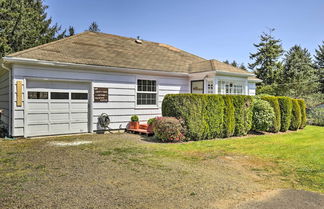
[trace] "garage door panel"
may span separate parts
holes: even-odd
[[[68,111],[67,113],[52,113],[51,111],[50,118],[51,123],[55,123],[56,121],[56,123],[61,122],[66,123],[64,122],[69,122],[69,115]]]
[[[29,124],[28,128],[29,134],[30,135],[45,135],[49,133],[49,125],[47,124],[34,124],[36,125]]]
[[[69,109],[69,102],[51,102],[50,107],[51,111],[68,111]]]
[[[71,126],[71,130],[75,132],[87,132],[88,128],[88,123],[86,122],[82,122],[84,123],[72,123]]]
[[[33,111],[48,111],[49,107],[48,102],[30,102],[29,100],[28,106],[28,110]]]
[[[55,124],[51,124],[50,127],[50,131],[52,134],[56,134],[69,133],[69,123],[53,123]]]
[[[88,113],[86,112],[82,112],[84,113],[71,113],[71,119],[72,121],[83,120],[83,121],[88,119]]]
[[[35,122],[48,123],[49,119],[49,117],[48,113],[29,113],[28,116],[28,122]]]
[[[88,102],[84,102],[82,103],[71,103],[71,110],[75,111],[77,110],[81,110],[83,111],[88,109]]]

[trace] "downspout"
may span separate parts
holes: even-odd
[[[11,94],[12,90],[12,73],[11,69],[6,66],[5,67],[4,60],[1,64],[1,68],[2,68],[7,71],[8,71],[9,77],[9,116],[8,133],[9,131],[8,135],[11,136],[12,134],[12,113],[13,115],[12,110],[12,92]]]

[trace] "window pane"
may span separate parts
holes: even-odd
[[[137,93],[137,105],[156,105],[156,93]]]
[[[28,99],[48,99],[48,92],[28,92]]]
[[[137,91],[153,92],[156,92],[156,81],[154,80],[137,80]]]
[[[88,98],[88,94],[86,93],[72,93],[71,96],[72,100],[87,100]]]
[[[69,99],[69,93],[57,92],[51,92],[51,99]]]

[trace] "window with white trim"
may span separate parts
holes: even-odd
[[[213,80],[208,80],[207,83],[207,93],[209,94],[213,94],[214,92],[214,84]]]
[[[157,93],[156,80],[146,80],[138,79],[137,82],[137,105],[157,105]]]
[[[222,80],[218,81],[218,94],[229,94],[240,95],[244,95],[245,93],[244,82],[235,81],[231,81]]]

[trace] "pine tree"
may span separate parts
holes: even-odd
[[[239,67],[239,68],[247,71],[247,69],[244,64],[245,63],[241,63]]]
[[[277,78],[277,74],[280,68],[280,64],[279,59],[281,55],[282,57],[283,51],[280,39],[275,39],[272,33],[275,29],[269,29],[271,30],[267,33],[264,32],[260,37],[261,41],[259,44],[253,44],[257,49],[257,53],[250,53],[250,59],[255,60],[253,63],[249,63],[249,68],[253,70],[256,74],[257,78],[262,79],[264,84],[269,85],[273,84]]]
[[[67,36],[71,36],[75,35],[75,31],[73,26],[69,26],[68,32],[69,30],[69,35]]]
[[[315,67],[317,68],[321,84],[320,86],[320,90],[323,94],[324,92],[324,42],[323,40],[322,45],[317,46],[320,48],[318,49],[316,49],[315,52],[316,54],[314,55],[315,61]]]
[[[316,70],[313,66],[311,55],[307,49],[300,47],[302,46],[294,45],[285,55],[284,62],[284,66],[280,74],[280,86],[282,94],[298,98],[304,97],[310,94],[314,93],[318,91],[319,81],[318,75]]]
[[[1,0],[0,3],[0,57],[2,57],[9,53],[15,52],[36,46],[47,43],[51,41],[59,39],[65,37],[65,31],[61,32],[61,27],[56,24],[52,25],[52,19],[47,17],[46,9],[49,8],[45,5],[44,5],[42,0],[10,0],[5,1]]]
[[[90,25],[88,30],[94,32],[100,32],[100,30],[98,24],[96,22],[92,22]]]
[[[228,60],[225,60],[224,63],[229,64],[230,64]]]
[[[236,61],[234,59],[231,64],[232,66],[237,67],[238,67],[238,65]]]

